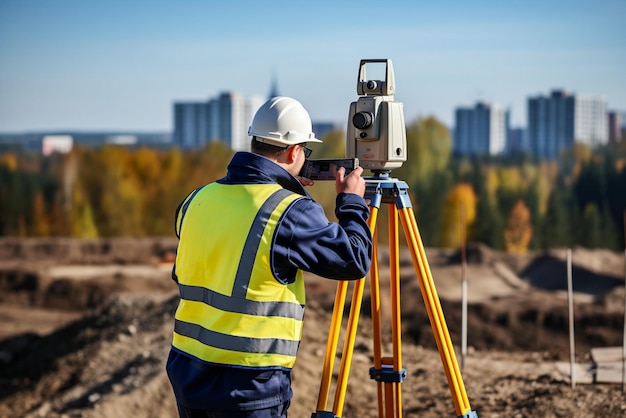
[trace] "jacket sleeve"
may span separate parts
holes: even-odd
[[[287,283],[294,275],[297,268],[323,277],[342,280],[355,280],[363,277],[369,272],[372,250],[372,240],[371,231],[367,223],[369,209],[364,199],[357,195],[341,193],[337,196],[335,214],[339,222],[330,222],[319,204],[307,198],[297,200],[286,212],[277,230],[272,255],[272,267],[277,278]]]

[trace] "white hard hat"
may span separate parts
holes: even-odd
[[[300,102],[292,98],[279,96],[269,100],[258,109],[253,119],[248,131],[248,135],[257,137],[257,140],[275,145],[292,145],[307,142],[323,142],[317,139],[312,131],[312,123],[309,115]]]

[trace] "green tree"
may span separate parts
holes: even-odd
[[[344,131],[338,130],[333,130],[326,134],[323,139],[323,143],[309,143],[308,145],[313,151],[312,159],[329,159],[342,158],[346,157],[346,135]]]
[[[453,183],[452,177],[450,173],[445,171],[434,172],[429,182],[418,182],[412,190],[413,202],[416,219],[419,226],[422,239],[425,246],[435,246],[439,244],[442,218],[442,211],[447,193]]]
[[[600,214],[596,205],[590,202],[586,206],[583,215],[583,221],[581,231],[582,245],[588,248],[599,248],[602,244],[601,232],[602,222]]]
[[[499,249],[503,249],[503,222],[501,214],[496,205],[496,200],[494,195],[489,193],[489,189],[487,185],[487,181],[482,168],[478,162],[474,167],[472,178],[472,183],[477,195],[476,218],[472,226],[471,233],[472,240],[478,241],[493,248]]]
[[[624,248],[624,241],[619,239],[623,236],[623,227],[617,227],[623,225],[623,221],[618,223],[615,222],[608,204],[603,205],[603,211],[601,215],[601,234],[602,238],[599,243],[598,247],[614,250],[620,250]]]
[[[625,231],[624,224],[624,212],[626,208],[626,169],[626,158],[616,158],[619,154],[619,150],[611,150],[607,152],[607,161],[605,165],[605,171],[607,174],[607,200],[605,205],[606,213],[602,218],[607,220],[605,228],[612,229],[612,241],[609,241],[609,248],[618,249],[622,249],[626,243],[624,235]],[[622,141],[622,144],[626,144],[626,141]],[[626,145],[624,145],[624,149],[626,150]]]
[[[531,218],[535,230],[538,230],[542,222],[541,209],[541,184],[540,177],[537,176],[532,182],[526,194],[525,202],[530,214],[530,220]],[[540,237],[532,233],[532,238],[529,244],[530,248],[537,249],[540,245]]]
[[[543,248],[547,249],[551,248],[566,247],[573,245],[575,242],[571,227],[575,213],[570,194],[567,189],[565,181],[562,175],[557,177],[557,181],[548,200],[548,205],[546,214],[541,231],[542,235],[541,243]]]
[[[419,182],[424,183],[431,181],[431,177],[436,173],[445,170],[448,166],[451,153],[451,139],[448,129],[434,117],[429,117],[425,119],[418,119],[409,125],[406,132],[407,142],[407,160],[402,167],[394,170],[394,176],[404,180],[411,186],[415,185]]]
[[[578,176],[575,180],[573,186],[573,192],[579,208],[582,210],[586,207],[588,203],[594,203],[599,209],[605,200],[606,196],[606,173],[603,168],[602,164],[597,161],[593,160],[587,164],[583,165]]]

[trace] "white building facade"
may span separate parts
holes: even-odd
[[[609,139],[607,101],[602,97],[582,95],[575,95],[575,121],[574,136],[575,140],[591,147],[607,144]]]
[[[42,153],[44,156],[48,156],[56,152],[57,153],[65,154],[70,152],[72,149],[74,141],[73,137],[69,135],[47,135],[42,138]]]

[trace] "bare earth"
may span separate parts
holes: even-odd
[[[125,239],[89,241],[59,239],[41,240],[17,240],[0,238],[0,417],[176,417],[175,403],[164,368],[171,337],[178,292],[170,277],[171,262],[177,241],[168,239]],[[573,389],[569,378],[568,314],[565,249],[516,257],[475,245],[468,254],[468,353],[461,373],[472,409],[481,417],[626,417],[626,398],[619,383],[577,383]],[[573,251],[575,303],[576,359],[582,378],[593,378],[590,348],[622,345],[624,320],[624,254],[580,249]],[[409,253],[401,253],[402,360],[408,376],[402,384],[403,414],[408,417],[456,417],[453,399],[429,322]],[[307,275],[308,300],[304,336],[294,374],[294,395],[289,417],[310,417],[316,410],[336,282]],[[363,302],[342,417],[378,417],[376,383],[368,376],[372,364],[372,338],[368,282]],[[429,248],[427,255],[459,362],[461,358],[461,270],[459,253]],[[384,356],[392,356],[389,333],[388,256],[381,250],[380,265],[384,341]],[[329,402],[321,410],[332,411],[335,390],[332,384]],[[336,357],[333,377],[337,378],[340,356]]]

